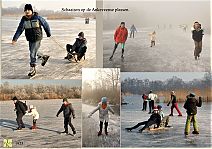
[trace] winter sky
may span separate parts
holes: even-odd
[[[2,6],[3,8],[12,7],[19,7],[23,5],[24,4],[30,4],[38,10],[61,10],[63,8],[76,9],[85,8],[94,8],[96,5],[96,0],[26,0],[2,0]]]
[[[202,79],[204,77],[205,73],[206,72],[123,72],[125,73],[121,73],[121,81],[122,81],[127,78],[137,78],[141,80],[146,79],[153,80],[153,81],[155,80],[159,80],[163,81],[167,79],[172,78],[174,76],[175,76],[184,80],[185,81],[192,81],[194,79]]]

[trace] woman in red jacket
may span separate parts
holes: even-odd
[[[121,58],[124,58],[124,49],[125,43],[127,39],[128,35],[128,31],[126,27],[125,29],[125,22],[121,22],[120,26],[116,29],[114,36],[115,44],[113,52],[111,58],[110,56],[110,60],[112,60],[114,54],[117,48],[119,43],[121,43],[122,50],[122,54]]]

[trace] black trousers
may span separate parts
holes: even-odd
[[[149,112],[151,113],[153,111],[154,107],[154,100],[150,100],[149,103]]]
[[[21,113],[16,113],[17,117],[16,120],[19,128],[21,128],[25,127],[25,126],[22,119],[24,115]]]
[[[99,124],[100,128],[100,132],[102,132],[103,127],[103,123],[104,122],[100,121],[100,126]],[[108,126],[108,122],[105,121],[105,130],[106,134],[108,131],[107,130]]]
[[[145,121],[141,122],[134,126],[129,129],[135,129],[142,125],[143,125],[145,126],[141,129],[139,130],[142,131],[147,128],[148,128],[152,125],[157,124],[156,122],[152,120],[147,120],[149,121]]]
[[[143,109],[142,110],[146,111],[147,105],[147,101],[143,101]]]
[[[68,132],[68,124],[70,126],[73,132],[75,132],[75,129],[72,123],[71,122],[71,117],[64,117],[64,126],[65,132],[69,133]]]

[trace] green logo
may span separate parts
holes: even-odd
[[[6,148],[12,148],[12,139],[4,139],[3,142],[3,147]]]

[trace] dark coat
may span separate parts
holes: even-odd
[[[24,103],[18,100],[17,101],[15,104],[16,114],[19,115],[25,115],[26,111],[24,110],[26,110],[24,106]]]
[[[203,31],[201,28],[199,31],[195,30],[192,31],[192,38],[193,40],[198,42],[202,41],[203,36],[204,34],[203,35]]]
[[[153,113],[148,120],[148,121],[152,121],[156,122],[157,125],[160,125],[161,121],[161,116],[157,113]]]
[[[188,96],[186,101],[184,105],[184,107],[187,111],[188,116],[189,115],[193,115],[197,114],[197,107],[201,107],[202,105],[202,101],[200,98],[199,101],[194,97],[192,97]]]
[[[40,16],[37,15],[39,14],[35,12],[31,18],[30,19],[25,16],[23,16],[20,22],[15,34],[13,38],[13,41],[17,41],[17,40],[24,30],[25,30],[25,34],[27,41],[33,42],[37,41],[42,40],[43,37],[41,25],[44,29],[48,38],[49,36],[50,38],[51,34],[50,29],[48,24],[45,19]]]
[[[75,112],[73,108],[71,103],[67,103],[69,104],[64,105],[66,104],[62,104],[62,105],[57,114],[57,116],[62,112],[63,112],[63,116],[66,118],[71,117],[72,114],[73,118],[75,118]]]

